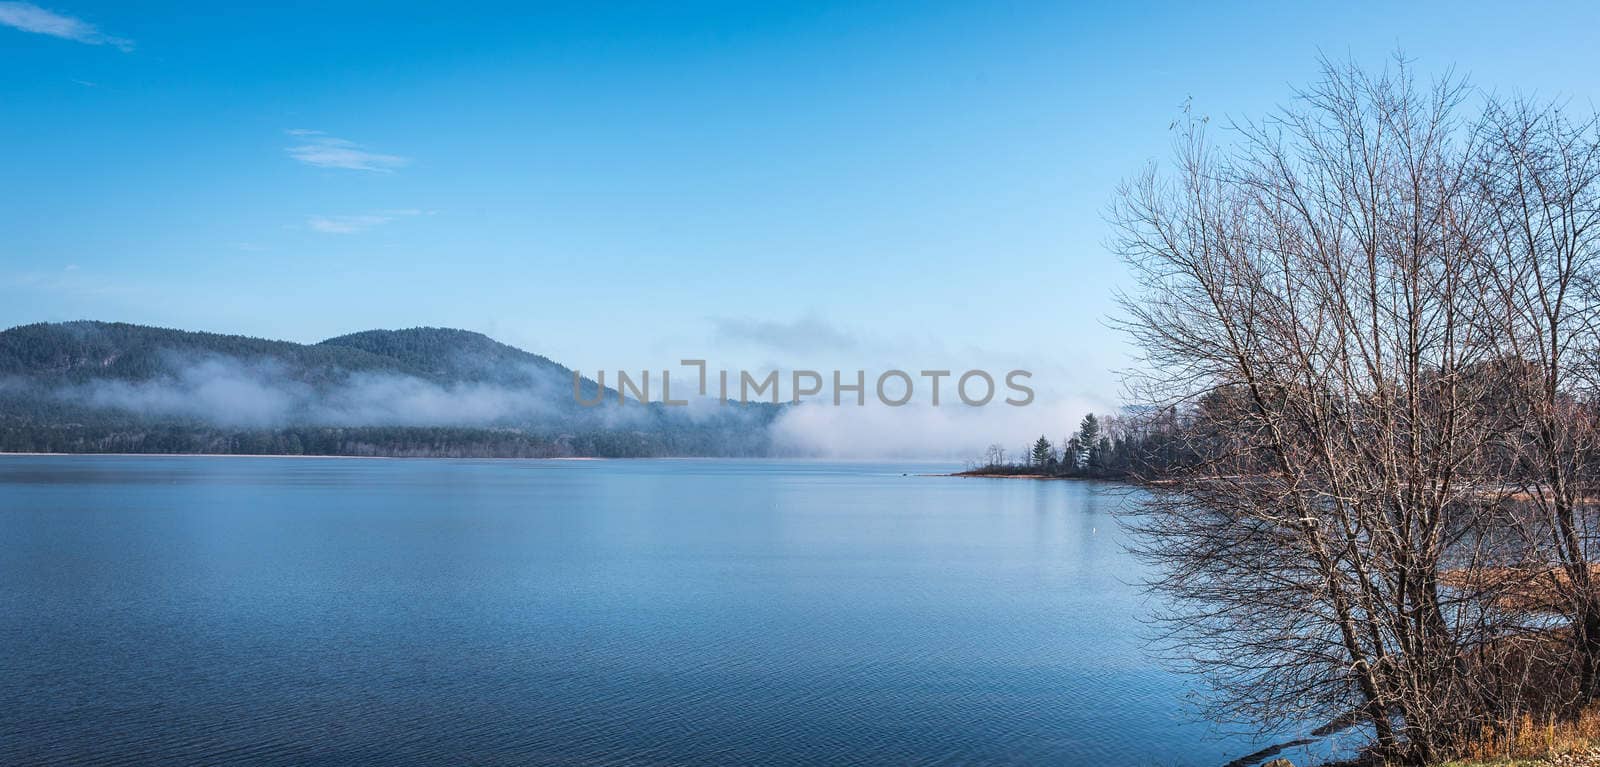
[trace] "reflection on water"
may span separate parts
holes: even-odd
[[[557,462],[121,457],[4,457],[0,467],[0,764],[23,764],[910,764],[1219,765],[1261,747],[1188,722],[1185,682],[1153,664],[1140,637],[1139,565],[1122,552],[1111,512],[1130,497],[1085,483],[919,477],[949,467],[740,461]]]

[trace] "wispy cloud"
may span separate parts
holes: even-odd
[[[374,152],[357,143],[344,139],[327,135],[321,131],[302,129],[294,129],[286,132],[301,142],[286,149],[289,156],[301,162],[312,166],[389,173],[410,163],[410,158],[401,156]]]
[[[126,52],[133,51],[133,41],[105,34],[92,25],[80,19],[56,13],[26,2],[8,2],[0,2],[0,25],[8,26],[22,31],[46,35],[92,45],[110,45]]]
[[[820,317],[807,316],[791,322],[724,317],[712,317],[713,339],[719,342],[748,345],[778,352],[810,352],[826,350],[850,350],[858,345],[858,340]]]
[[[312,216],[307,219],[306,226],[315,231],[330,234],[356,234],[392,222],[400,218],[420,215],[421,211],[412,209],[390,210],[367,214],[334,216]]]

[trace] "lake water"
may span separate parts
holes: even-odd
[[[1123,552],[1112,512],[1130,496],[1092,483],[919,477],[949,466],[691,460],[589,462],[0,456],[0,764],[563,765],[1220,765],[1256,747],[1189,720],[1187,681],[1156,666],[1145,650],[1138,564]]]

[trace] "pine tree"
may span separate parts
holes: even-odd
[[[1100,438],[1100,426],[1099,421],[1093,413],[1088,413],[1081,421],[1078,434],[1081,443],[1086,447],[1091,447],[1097,444]]]
[[[1098,440],[1090,449],[1089,467],[1092,472],[1101,473],[1107,469],[1111,458],[1112,448],[1111,440],[1105,436],[1101,436]]]
[[[1041,435],[1033,445],[1031,451],[1031,455],[1032,461],[1035,466],[1043,467],[1050,461],[1052,450],[1051,444],[1045,436]]]
[[[1075,465],[1087,471],[1093,471],[1097,468],[1096,453],[1101,437],[1100,422],[1092,412],[1084,416],[1075,437],[1077,444],[1077,449],[1074,457]]]

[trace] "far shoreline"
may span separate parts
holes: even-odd
[[[936,476],[942,476],[972,478],[1017,479],[1049,480],[1090,479],[1090,478],[1030,473],[1025,474],[993,472],[963,471]]]
[[[979,469],[974,469],[945,474],[923,475],[962,478],[997,479],[1014,479],[1048,481],[1073,481],[1118,484],[1119,485],[1139,485],[1148,483],[1136,480],[1126,475],[1116,476],[1095,476],[1060,474],[1044,474],[1033,472],[1021,472],[987,471]]]
[[[525,461],[591,461],[628,460],[596,456],[507,457],[469,456],[403,456],[312,454],[253,454],[231,453],[165,453],[143,452],[26,452],[0,451],[0,458],[11,457],[116,457],[239,458],[387,460],[502,460]]]
[[[0,451],[0,459],[11,457],[137,457],[303,459],[494,461],[568,461],[572,462],[603,461],[683,461],[706,460],[729,461],[765,461],[802,463],[921,464],[951,464],[957,461],[931,458],[901,458],[895,457],[873,458],[816,456],[717,456],[713,455],[631,456],[558,456],[536,457],[486,456],[409,456],[385,455],[293,454],[196,453],[188,452],[74,452]],[[927,473],[915,475],[935,477],[961,476],[959,473]],[[1074,477],[1054,477],[1060,479],[1071,479]]]

